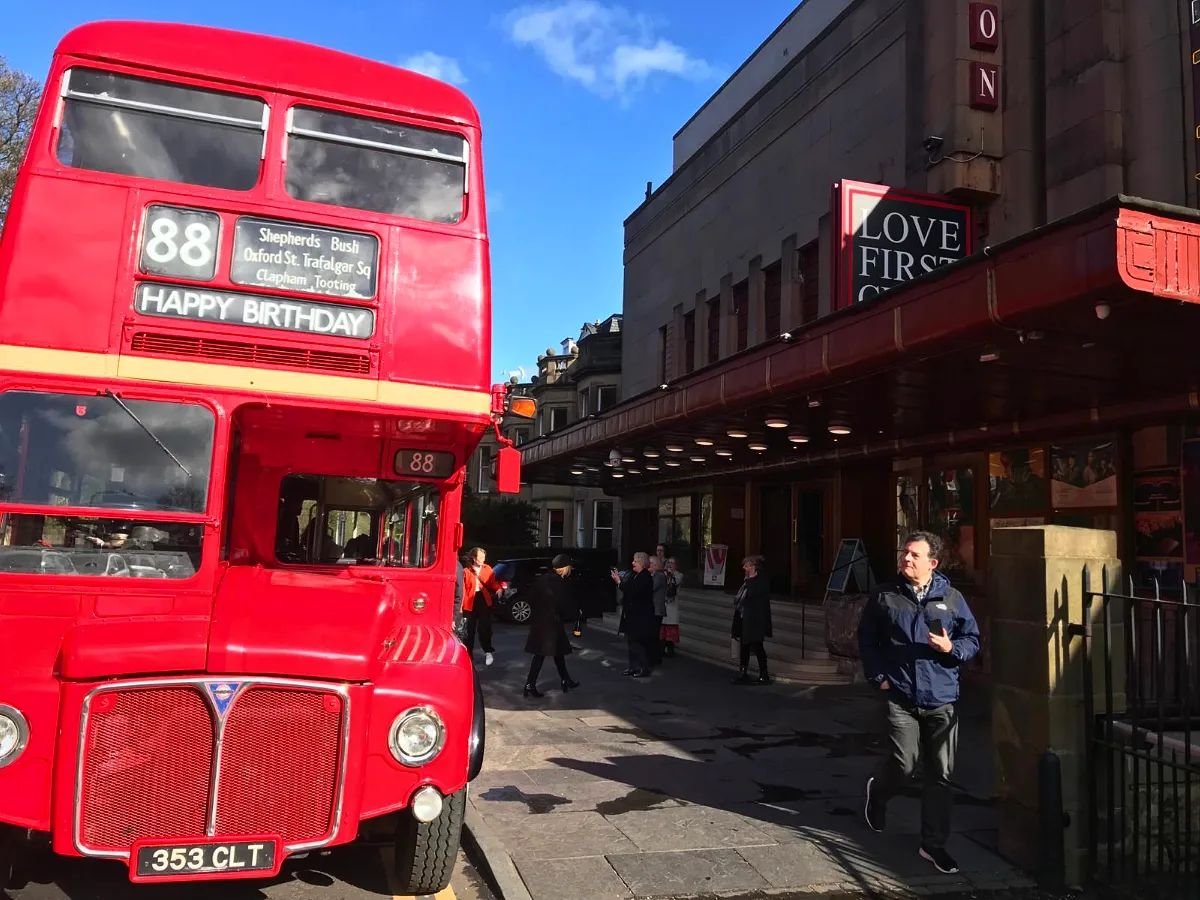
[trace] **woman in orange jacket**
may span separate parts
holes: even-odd
[[[492,642],[492,607],[496,594],[503,586],[496,578],[492,569],[486,562],[486,551],[479,546],[469,550],[467,565],[464,570],[464,589],[462,611],[466,619],[465,644],[473,659],[475,639],[477,630],[484,655],[485,665],[490,666],[494,660],[494,648]]]

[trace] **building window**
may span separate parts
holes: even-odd
[[[660,384],[668,382],[668,330],[666,325],[659,327],[659,378]]]
[[[585,501],[581,500],[576,500],[574,504],[574,515],[576,528],[575,545],[576,548],[583,548],[587,546],[587,533],[585,511]]]
[[[736,314],[737,330],[737,338],[736,351],[746,350],[748,343],[749,305],[749,283],[748,279],[733,286],[733,302]]]
[[[613,547],[614,501],[608,501],[596,500],[594,506],[593,547],[597,549],[608,549]]]
[[[938,563],[941,572],[975,575],[976,526],[975,503],[975,476],[972,467],[938,469],[927,476],[927,527],[942,538],[944,544],[943,557]]]
[[[692,373],[695,368],[695,310],[687,312],[683,318],[684,334],[684,344],[683,351],[684,355],[683,368],[685,373]]]
[[[512,434],[512,438],[514,445],[519,447],[528,442],[529,438],[529,428],[518,428],[513,430]]]
[[[586,418],[589,413],[589,402],[590,398],[588,389],[582,389],[579,394],[579,414],[580,418]]]
[[[608,409],[617,404],[617,387],[614,385],[602,385],[596,388],[596,396],[595,411],[598,413]]]
[[[708,340],[706,363],[711,364],[718,361],[720,352],[720,297],[707,301],[708,332],[707,336]]]
[[[479,463],[477,477],[477,491],[481,494],[491,492],[491,471],[492,447],[480,447],[478,455]]]
[[[565,528],[565,509],[547,509],[547,545],[552,548],[560,548],[564,546]]]
[[[764,309],[765,339],[770,340],[778,336],[782,331],[782,310],[781,265],[779,261],[763,270],[764,282]]]
[[[667,546],[669,553],[674,553],[681,546],[690,547],[692,538],[691,518],[692,508],[692,499],[690,495],[661,498],[658,505],[658,541]]]
[[[819,261],[818,242],[814,240],[798,249],[798,274],[802,280],[801,293],[802,322],[806,324],[816,320],[819,314]]]
[[[553,431],[557,431],[561,428],[566,428],[566,414],[569,410],[564,407],[547,407],[542,414],[542,434],[549,434]]]

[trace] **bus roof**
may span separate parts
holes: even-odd
[[[421,116],[478,127],[478,114],[470,100],[458,89],[429,77],[380,62],[294,40],[204,26],[134,21],[103,21],[83,25],[69,32],[60,42],[56,53],[129,65],[309,97],[322,97],[385,110],[405,110]]]

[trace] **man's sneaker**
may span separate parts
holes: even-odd
[[[960,872],[955,860],[942,848],[933,849],[922,846],[919,851],[920,857],[933,864],[938,871],[944,874],[954,874]]]
[[[875,777],[870,777],[866,784],[866,799],[864,809],[864,820],[870,829],[878,833],[882,833],[886,823],[886,811],[883,805],[875,802],[872,797],[872,788]]]
[[[486,652],[484,658],[485,666],[491,666],[494,661],[494,655],[490,652]]]

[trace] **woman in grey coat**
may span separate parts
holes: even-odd
[[[731,635],[740,640],[740,670],[734,684],[746,684],[755,683],[748,675],[749,658],[752,650],[757,658],[759,675],[757,684],[770,684],[764,642],[765,638],[773,636],[771,617],[769,581],[763,572],[764,558],[759,555],[745,557],[742,566],[746,578],[735,596],[735,607]]]

